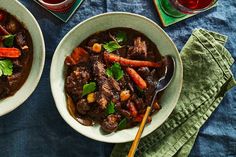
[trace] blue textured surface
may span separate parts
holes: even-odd
[[[46,45],[46,63],[42,77],[38,87],[31,97],[20,107],[14,111],[0,118],[0,157],[43,157],[41,156],[51,157],[77,156],[84,157],[102,157],[109,156],[113,145],[94,141],[79,134],[72,129],[63,121],[56,108],[51,94],[49,80],[49,73],[52,56],[56,47],[59,42],[68,31],[77,24],[90,17],[104,12],[119,11],[126,11],[140,14],[146,16],[159,24],[161,24],[153,4],[151,0],[146,1],[140,0],[86,0],[69,22],[65,24],[57,19],[32,1],[28,0],[20,0],[32,13],[38,21],[44,34]],[[210,118],[201,129],[196,142],[190,156],[236,156],[236,87],[230,91]],[[176,44],[180,51],[194,28],[201,27],[227,35],[229,38],[226,46],[236,60],[236,0],[220,0],[217,8],[207,12],[198,15],[192,18],[164,29],[170,36]],[[236,76],[236,66],[234,65],[232,71]]]

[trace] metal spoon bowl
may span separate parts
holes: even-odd
[[[164,66],[165,64],[165,69],[164,74],[158,81],[156,87],[155,92],[152,98],[151,104],[150,104],[152,108],[152,104],[153,105],[156,98],[157,94],[167,88],[171,81],[173,77],[175,69],[175,62],[173,57],[169,56],[165,56],[163,60]]]

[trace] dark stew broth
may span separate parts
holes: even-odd
[[[163,74],[164,68],[162,64],[162,58],[155,44],[143,34],[130,28],[115,28],[104,31],[98,32],[90,36],[81,43],[65,60],[66,69],[65,80],[65,89],[67,96],[67,104],[70,114],[81,123],[88,126],[98,123],[101,125],[102,130],[108,133],[134,126],[141,122],[147,107],[150,104],[155,87],[158,80]],[[153,107],[152,114],[160,110],[160,106],[158,102],[160,94]],[[151,115],[147,120],[151,123]]]
[[[18,21],[15,17],[11,15],[7,12],[3,10],[0,10],[0,99],[2,99],[14,95],[19,88],[23,85],[27,78],[29,74],[31,68],[33,56],[33,48],[32,41],[31,37],[29,33],[22,23]]]

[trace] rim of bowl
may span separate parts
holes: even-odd
[[[51,3],[44,2],[43,0],[39,0],[39,2],[45,5],[55,7],[62,5],[70,1],[72,2],[75,0],[65,0],[61,2],[53,4]]]
[[[159,31],[169,40],[174,47],[175,51],[177,54],[177,59],[179,60],[180,66],[180,79],[181,77],[180,83],[180,87],[178,91],[177,90],[178,96],[176,102],[173,106],[172,105],[171,111],[166,117],[161,120],[163,122],[159,123],[162,125],[167,119],[173,111],[176,106],[182,89],[183,79],[183,67],[182,60],[179,54],[179,52],[176,46],[172,40],[166,32],[156,23],[150,19],[144,16],[138,14],[126,12],[106,12],[108,13],[104,13],[97,15],[93,16],[83,21],[75,26],[62,38],[55,51],[52,59],[50,71],[50,84],[52,93],[56,107],[61,116],[67,124],[77,132],[91,139],[98,141],[109,143],[122,143],[129,142],[134,140],[134,138],[132,139],[112,141],[107,140],[98,138],[95,136],[90,136],[85,132],[81,132],[76,129],[68,119],[68,117],[60,108],[58,103],[56,103],[56,94],[53,89],[53,83],[52,76],[53,78],[52,72],[54,68],[53,63],[55,59],[55,55],[59,48],[67,37],[71,35],[72,32],[82,25],[86,24],[87,22],[95,19],[101,17],[109,15],[119,15],[123,14],[124,15],[133,16],[144,19],[147,22],[153,25],[162,31]],[[141,138],[142,138],[148,135],[159,127],[161,126],[156,126],[150,131],[146,132],[146,134],[142,134]],[[78,125],[83,125],[79,123],[78,121]]]
[[[3,112],[0,115],[0,117],[4,115],[9,113],[14,110],[25,102],[31,95],[35,90],[38,85],[39,82],[41,78],[42,73],[44,68],[45,60],[45,46],[43,34],[39,25],[37,21],[33,15],[31,13],[24,5],[17,1],[13,1],[22,9],[27,12],[32,19],[38,30],[40,35],[40,39],[42,44],[42,60],[40,66],[40,71],[39,71],[37,76],[34,82],[34,84],[32,84],[32,90],[24,97],[15,104],[13,104]],[[23,85],[22,86],[27,83],[28,77],[27,79]],[[32,66],[31,68],[30,72],[32,70]],[[14,97],[14,94],[13,96],[10,97]],[[11,12],[10,14],[12,15]],[[4,102],[4,99],[3,100]]]

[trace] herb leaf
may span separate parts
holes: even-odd
[[[0,60],[0,76],[5,75],[5,76],[9,76],[12,75],[13,71],[13,65],[11,61],[7,59],[5,60]]]
[[[15,36],[16,35],[14,35],[8,34],[10,35],[6,35],[2,38],[4,38],[4,43],[3,41],[4,46],[9,47],[13,47]]]
[[[82,97],[83,96],[84,96],[96,90],[96,83],[94,82],[90,82],[89,84],[85,84],[83,87]]]
[[[106,73],[108,77],[113,77],[112,67],[111,67],[107,69],[106,68]]]
[[[116,40],[118,43],[127,41],[127,38],[126,33],[122,32],[119,32],[117,35]]]
[[[103,48],[107,50],[105,51],[108,51],[110,53],[116,50],[121,48],[121,47],[118,43],[114,41],[110,41],[110,42],[103,44]]]
[[[118,129],[121,129],[119,130],[126,128],[127,127],[127,123],[128,123],[126,118],[125,118],[121,120],[118,125]]]
[[[115,103],[114,103],[111,101],[108,105],[106,109],[106,115],[109,115],[115,113]]]
[[[110,77],[114,77],[117,81],[121,79],[123,77],[124,73],[119,63],[114,63],[111,67],[106,70],[106,74]]]

